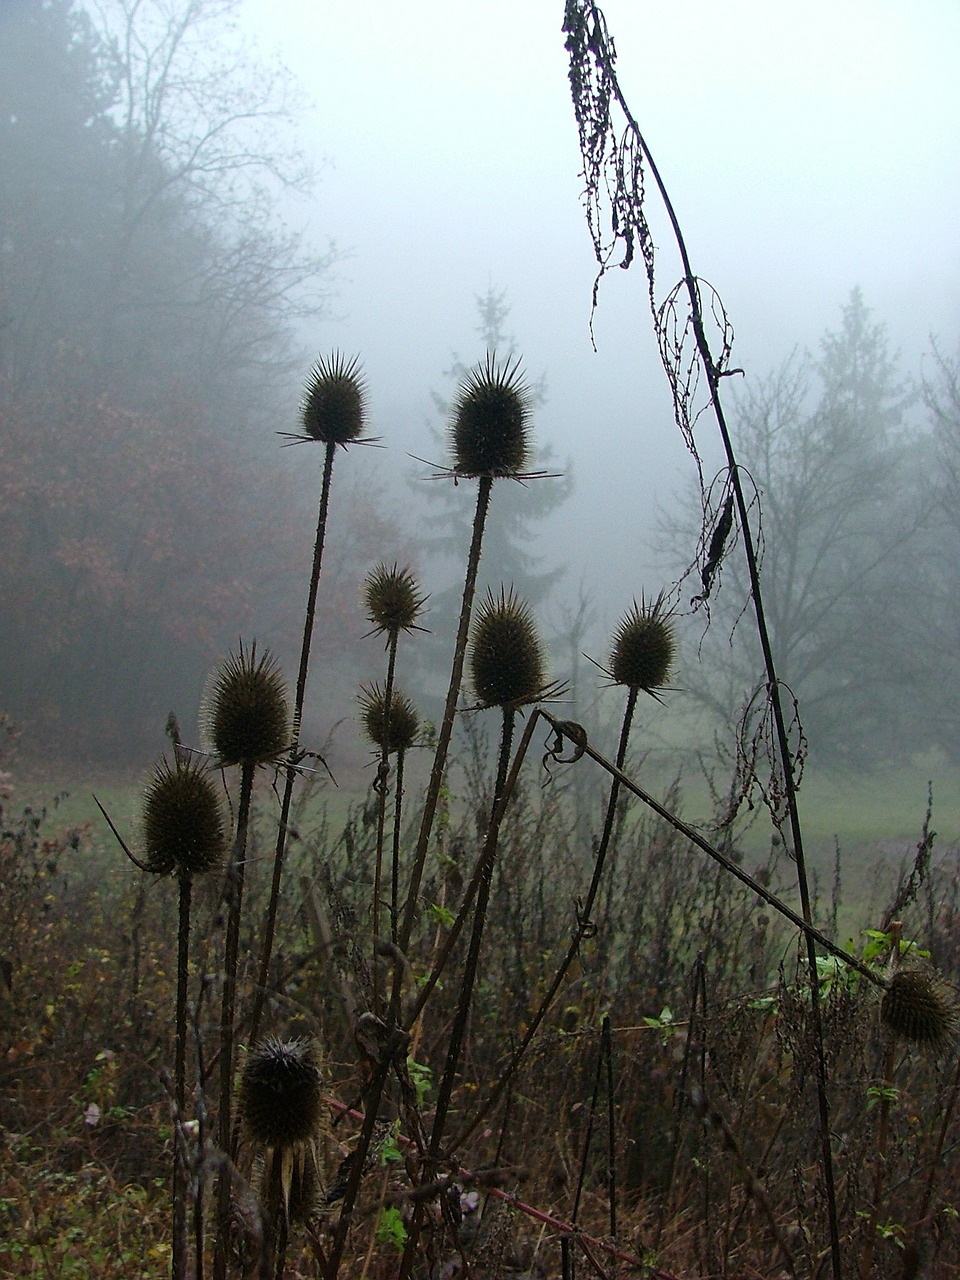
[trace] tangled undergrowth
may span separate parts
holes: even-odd
[[[574,966],[513,1082],[448,1163],[445,1199],[431,1210],[415,1275],[556,1275],[563,1262],[588,1275],[591,1257],[606,1274],[715,1275],[814,1275],[823,1260],[810,1093],[815,1049],[795,935],[745,887],[714,869],[668,823],[620,803],[605,889]],[[2,843],[3,1057],[0,1061],[0,1271],[18,1275],[158,1276],[170,1267],[170,1173],[173,1145],[173,985],[177,948],[176,897],[146,873],[128,874],[92,827],[64,828],[56,811],[20,811],[15,786],[4,804]],[[880,1019],[882,993],[840,962],[824,956],[820,972],[838,1146],[844,1252],[858,1270],[871,1227],[876,1237],[873,1275],[908,1275],[911,1256],[936,1257],[939,1275],[960,1263],[956,1226],[960,1187],[941,1129],[953,1115],[956,1057],[889,1036]],[[335,831],[327,822],[322,788],[300,797],[290,893],[283,898],[268,1017],[280,1035],[325,1045],[317,1236],[291,1231],[284,1275],[313,1277],[337,1213],[336,1190],[361,1123],[364,1091],[382,1050],[382,1025],[370,1025],[373,980],[363,933],[376,850],[375,792]],[[457,1133],[491,1097],[573,928],[587,873],[568,792],[579,763],[557,769],[550,783],[519,788],[493,880],[484,945],[497,960],[477,981],[451,1119]],[[429,1126],[465,957],[462,946],[404,1050],[394,1093],[382,1103],[342,1265],[346,1274],[396,1275],[416,1193],[411,1178],[410,1118]],[[482,779],[467,767],[460,801],[446,810],[422,895],[427,907],[415,949],[428,965],[462,896],[467,854],[477,843]],[[903,914],[903,972],[923,974],[931,963],[955,978],[960,863],[950,850],[932,868],[919,898]],[[213,1058],[220,1009],[211,970],[192,1013],[192,1049]],[[278,801],[266,777],[255,789],[251,837],[256,850],[268,847]],[[216,951],[225,928],[216,885],[197,894],[198,931]],[[750,873],[774,891],[788,891],[791,868],[777,844]],[[877,929],[861,936],[858,955],[886,970],[894,931]],[[403,998],[408,1009],[424,972],[405,973]],[[483,756],[483,743],[464,743],[464,758]],[[246,998],[252,978],[249,963],[240,982]],[[252,921],[268,890],[259,883]],[[887,1177],[876,1196],[880,1154]]]

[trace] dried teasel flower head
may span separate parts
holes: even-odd
[[[375,633],[384,633],[391,639],[402,630],[414,630],[426,599],[421,595],[416,577],[409,568],[401,568],[395,563],[391,569],[381,562],[366,576],[362,591],[362,600],[366,616],[373,625]]]
[[[613,637],[609,666],[606,670],[613,682],[633,690],[641,690],[655,696],[666,683],[672,670],[676,648],[673,628],[664,607],[664,598],[662,593],[652,605],[648,605],[642,596],[620,620]]]
[[[326,1115],[323,1099],[323,1075],[320,1051],[315,1041],[307,1038],[287,1040],[272,1037],[250,1052],[243,1070],[238,1095],[238,1114],[245,1138],[256,1146],[278,1148],[312,1142],[321,1131]]]
[[[470,476],[510,476],[522,472],[529,457],[529,422],[531,411],[530,394],[521,372],[519,358],[499,364],[494,353],[488,352],[485,361],[467,372],[460,383],[453,403],[450,436],[456,474]]]
[[[255,641],[247,651],[241,643],[237,652],[230,655],[212,674],[207,684],[201,704],[201,729],[204,746],[223,765],[269,762],[282,755],[290,745],[291,735],[286,684],[278,662],[268,649],[258,659]]]
[[[388,707],[386,690],[378,684],[361,686],[359,698],[363,730],[375,747],[389,754],[410,749],[416,741],[419,730],[419,716],[413,703],[406,695],[396,689],[392,689]]]
[[[502,587],[498,597],[489,590],[478,610],[473,630],[469,659],[473,686],[480,703],[485,707],[498,706],[509,709],[537,700],[546,691],[546,656],[536,625],[528,605],[514,594],[512,589],[506,593]]]
[[[326,444],[346,445],[359,440],[362,435],[366,418],[366,386],[359,364],[359,356],[348,359],[338,350],[328,356],[319,358],[313,368],[305,386],[301,406],[301,421],[305,437]]]
[[[172,766],[164,757],[157,765],[143,797],[141,824],[146,869],[155,874],[199,875],[217,866],[222,860],[225,850],[225,828],[218,790],[205,764],[178,758]]]
[[[948,988],[933,970],[902,968],[893,973],[881,1003],[881,1021],[888,1031],[898,1038],[938,1051],[948,1047],[955,1039],[958,1027],[957,1007]]]

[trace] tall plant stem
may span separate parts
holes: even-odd
[[[886,1180],[890,1113],[896,1043],[891,1034],[885,1051],[880,1097],[872,1204],[867,1223],[867,1232],[861,1264],[861,1280],[869,1280],[872,1271],[876,1238]],[[890,923],[891,949],[895,964],[899,962],[902,922],[898,920]]]
[[[451,1145],[453,1150],[460,1146],[490,1112],[511,1082],[529,1046],[537,1032],[579,951],[583,939],[591,925],[590,917],[600,886],[602,874],[614,827],[620,788],[620,777],[612,775],[603,826],[595,857],[593,874],[586,898],[578,910],[577,927],[566,952],[522,1039],[504,1070],[499,1074],[497,1083],[488,1099],[484,1102],[467,1127],[458,1134]],[[629,736],[639,691],[630,688],[621,726],[615,766],[621,771],[625,762]]]
[[[394,824],[392,836],[391,899],[390,911],[391,915],[391,940],[396,946],[398,935],[399,913],[399,889],[400,847],[402,831],[403,777],[405,757],[405,751],[401,749],[397,755],[395,782],[394,813]]]
[[[264,1005],[272,953],[294,785],[299,761],[299,741],[323,553],[333,466],[337,445],[331,442],[326,445],[312,568],[307,600],[295,697],[292,740],[286,767],[269,902],[264,925],[262,950],[251,1018],[250,1042],[256,1041]]]
[[[398,941],[400,950],[406,953],[415,920],[418,895],[444,775],[461,684],[484,530],[493,482],[492,476],[481,476],[478,483],[477,503],[474,518],[471,544],[468,555],[459,622],[447,695],[425,799],[423,813]],[[394,1007],[399,1008],[399,974],[394,987]]]
[[[186,1049],[187,1027],[187,990],[192,878],[189,873],[181,870],[179,876],[178,944],[175,1038],[175,1125],[177,1131],[174,1150],[172,1271],[173,1280],[184,1280],[186,1273],[187,1239],[187,1170],[185,1144],[181,1139],[186,1111]]]
[[[236,984],[239,956],[239,943],[247,841],[253,782],[256,764],[246,760],[242,765],[236,832],[226,880],[226,892],[228,912],[221,1011],[221,1025],[219,1071],[220,1076],[218,1130],[219,1145],[224,1161],[219,1181],[217,1235],[214,1263],[214,1280],[223,1280],[227,1270],[227,1238],[229,1219],[231,1176],[229,1169],[233,1158],[232,1099],[236,997]]]
[[[726,457],[746,559],[758,637],[761,648],[781,767],[803,919],[812,925],[812,914],[796,791],[796,780],[779,685],[763,602],[757,557],[740,473],[719,394],[721,371],[714,361],[707,341],[698,287],[677,215],[649,148],[623,96],[612,62],[612,56],[600,37],[592,47],[603,63],[614,97],[650,169],[668,217],[680,255],[698,352],[708,382],[711,403]],[[842,1266],[830,1127],[825,1054],[814,941],[809,932],[805,934],[809,975],[810,1005],[817,1057],[817,1087],[821,1159],[826,1197],[831,1257],[835,1280],[841,1280]],[[598,33],[606,27],[593,0],[590,7]]]
[[[411,879],[408,887],[403,919],[397,937],[398,950],[406,953],[415,920],[417,899],[444,774],[461,684],[483,535],[492,487],[492,476],[480,476],[471,543],[468,555],[460,617],[446,702],[426,795]],[[380,1098],[390,1067],[389,1057],[385,1057],[384,1062],[370,1081],[364,1098],[365,1118],[353,1157],[355,1163],[342,1205],[328,1261],[327,1278],[331,1280],[336,1276],[341,1260],[364,1161],[373,1135]],[[399,1020],[402,977],[401,967],[397,965],[391,1000],[391,1017],[394,1022]]]
[[[485,839],[484,847],[466,888],[456,917],[437,954],[428,977],[420,989],[416,1002],[406,1018],[406,1025],[408,1029],[416,1024],[442,973],[472,908],[488,861],[495,853],[499,830],[536,725],[541,712],[535,709],[522,736],[501,797],[494,810]]]
[[[470,1010],[482,942],[496,852],[501,800],[505,790],[516,713],[515,709],[504,707],[502,713],[502,729],[496,780],[484,848],[471,936],[445,1063],[437,1100],[427,1156],[422,1173],[423,1181],[430,1182],[435,1176],[443,1134],[458,1068]],[[398,1280],[407,1280],[411,1271],[419,1237],[424,1208],[423,1203],[418,1203],[409,1230],[398,1274]]]
[[[459,1062],[461,1049],[472,999],[491,888],[499,828],[494,822],[506,780],[516,712],[504,707],[497,775],[493,803],[488,824],[493,836],[487,841],[478,890],[471,937],[442,1079],[439,1091],[430,1143],[430,1152],[434,1157],[438,1154]]]
[[[389,776],[389,755],[390,723],[398,638],[398,632],[393,632],[388,639],[388,661],[383,704],[382,744],[378,770],[378,786],[377,827],[374,884],[372,911],[372,968],[374,988],[374,1010],[379,1015],[381,1008],[381,984],[377,950],[380,939],[380,919],[382,884],[383,854],[385,835],[387,784]],[[396,941],[396,907],[393,903],[391,915],[391,940]]]

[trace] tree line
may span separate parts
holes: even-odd
[[[277,643],[295,632],[286,584],[299,579],[309,549],[312,491],[276,461],[277,436],[304,365],[295,326],[325,318],[338,252],[332,244],[319,252],[279,217],[280,198],[312,191],[312,175],[286,137],[293,137],[292,86],[280,70],[258,64],[230,27],[237,0],[112,0],[89,8],[69,0],[12,0],[0,9],[0,396],[4,443],[0,466],[0,644],[4,708],[33,727],[34,742],[57,743],[65,750],[125,751],[133,739],[154,741],[168,707],[194,700],[215,655],[249,627]],[[390,525],[374,493],[353,495],[343,551],[363,571]],[[331,574],[325,641],[334,647],[353,631],[358,616],[352,573]]]
[[[820,764],[904,759],[909,753],[940,749],[955,759],[960,750],[960,707],[957,690],[960,619],[952,588],[960,529],[956,485],[960,467],[960,363],[935,345],[924,379],[904,375],[883,326],[855,288],[842,308],[839,327],[823,334],[817,353],[794,353],[775,373],[749,382],[735,399],[735,433],[744,476],[754,496],[753,514],[761,548],[765,606],[778,671],[795,699],[811,756]],[[762,671],[754,635],[740,622],[748,592],[741,556],[724,556],[715,584],[683,576],[676,601],[687,617],[688,660],[684,665],[684,683],[700,707],[726,726],[741,722]],[[665,561],[679,577],[685,568],[678,553],[720,528],[728,481],[722,471],[706,489],[704,509],[697,500],[662,520],[660,547]]]

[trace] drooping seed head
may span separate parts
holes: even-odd
[[[319,1132],[324,1118],[323,1079],[319,1050],[314,1040],[302,1038],[284,1041],[273,1037],[250,1052],[242,1074],[238,1097],[238,1113],[246,1138],[255,1145],[267,1147],[285,1147],[312,1141]]]
[[[922,969],[899,969],[892,977],[881,1004],[881,1022],[896,1037],[936,1050],[946,1048],[955,1038],[958,1026],[957,1008],[950,992],[934,972]]]
[[[639,604],[635,601],[632,607],[620,621],[614,634],[608,672],[614,682],[633,690],[642,690],[653,695],[666,684],[672,669],[675,653],[675,640],[672,625],[663,610],[663,597],[661,596],[649,607],[642,598]]]
[[[482,706],[515,707],[537,699],[544,691],[546,684],[546,662],[544,649],[533,617],[527,604],[516,596],[512,589],[506,594],[502,587],[498,598],[489,590],[477,613],[470,651],[470,665],[473,687]]]
[[[172,766],[164,757],[158,764],[144,794],[141,819],[146,868],[154,874],[199,875],[217,866],[223,858],[225,847],[225,829],[218,791],[204,764],[177,760]]]
[[[419,730],[419,718],[416,708],[409,698],[397,689],[392,689],[389,704],[389,715],[386,691],[378,683],[370,686],[362,686],[359,697],[363,730],[374,746],[388,754],[407,750],[415,744]]]
[[[453,405],[450,435],[456,474],[475,476],[508,476],[522,472],[529,456],[529,423],[531,408],[530,394],[521,373],[519,359],[498,364],[494,354],[488,352],[485,362],[476,366],[465,375],[458,388]]]
[[[327,357],[319,357],[306,383],[301,404],[301,417],[304,433],[309,438],[325,444],[346,445],[359,439],[362,435],[366,417],[365,395],[366,387],[360,368],[358,356],[349,360],[338,350]]]
[[[248,652],[241,644],[237,653],[230,655],[209,679],[202,702],[201,715],[202,736],[205,747],[223,764],[262,763],[278,758],[289,747],[291,733],[285,680],[278,662],[267,649],[258,660],[255,641]]]
[[[376,632],[394,637],[402,630],[410,630],[414,628],[425,601],[419,590],[419,585],[413,573],[407,568],[400,568],[396,563],[389,570],[384,563],[379,563],[367,576],[364,582],[362,596],[365,611]]]

